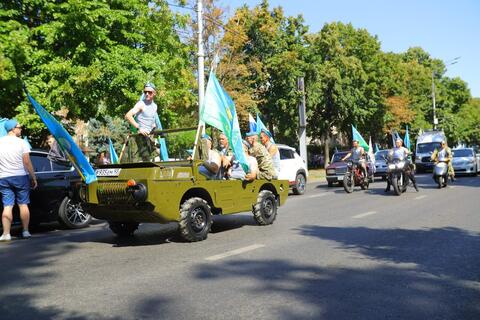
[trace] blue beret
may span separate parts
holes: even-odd
[[[156,87],[152,82],[148,82],[144,85],[144,89],[147,88],[147,87],[152,89],[156,91]]]
[[[203,134],[202,137],[202,139],[207,139],[211,141],[212,141],[212,138],[207,134]]]
[[[257,132],[253,131],[249,131],[251,132],[248,132],[244,135],[247,137],[253,136],[257,135]]]
[[[18,123],[18,121],[14,119],[10,119],[5,122],[4,127],[7,132],[7,133],[16,127]]]
[[[269,138],[272,138],[272,136],[270,132],[266,129],[262,128],[264,129],[261,129],[261,132],[265,133]]]

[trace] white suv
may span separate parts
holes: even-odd
[[[283,179],[289,181],[289,185],[293,190],[294,194],[300,195],[304,193],[306,188],[306,183],[308,175],[308,171],[304,162],[302,158],[298,154],[295,149],[287,145],[277,144],[280,154],[280,171],[278,179]]]

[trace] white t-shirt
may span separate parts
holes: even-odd
[[[0,138],[0,178],[3,178],[15,176],[20,176],[27,175],[28,173],[25,168],[23,162],[23,154],[30,153],[30,148],[27,143],[27,142],[22,139],[15,136],[10,136],[8,135]]]

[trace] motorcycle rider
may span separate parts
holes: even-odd
[[[446,162],[448,166],[448,174],[452,182],[455,181],[455,176],[453,167],[452,162],[453,154],[451,150],[448,146],[445,140],[444,140],[442,141],[441,142],[441,148],[440,150],[436,149],[435,150],[431,156],[431,161],[432,159],[435,163],[442,162]]]
[[[353,163],[358,163],[359,168],[360,167],[363,174],[365,178],[367,178],[366,159],[365,161],[366,154],[364,148],[359,145],[359,141],[355,139],[352,141],[353,147],[351,150],[346,156],[342,158],[342,161],[344,161],[350,157]]]
[[[400,137],[395,140],[395,147],[389,151],[389,156],[393,159],[401,159],[401,158],[405,159],[406,164],[407,168],[405,172],[407,176],[412,182],[414,187],[417,192],[419,191],[417,186],[415,176],[414,178],[413,166],[412,162],[407,158],[411,153],[407,148],[403,147],[403,141]],[[391,183],[390,179],[387,179],[387,186],[384,192],[389,192]]]

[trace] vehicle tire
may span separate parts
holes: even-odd
[[[204,199],[197,197],[193,197],[184,202],[181,206],[180,211],[180,217],[179,226],[180,236],[185,240],[191,242],[201,241],[206,239],[210,230],[212,222],[212,218],[210,206],[208,204]]]
[[[304,174],[300,173],[299,172],[296,176],[295,185],[293,188],[293,193],[297,195],[301,195],[305,193],[306,185],[306,178]]]
[[[344,189],[347,193],[351,193],[353,192],[354,184],[352,175],[349,173],[344,175],[343,184]]]
[[[328,188],[329,187],[333,187],[333,182],[331,181],[327,181]]]
[[[134,232],[138,229],[139,223],[135,222],[120,222],[108,221],[111,231],[121,237],[129,237],[133,236]]]
[[[74,229],[82,228],[88,226],[92,220],[92,216],[84,211],[85,210],[81,207],[81,203],[73,200],[67,196],[62,201],[59,208],[58,212],[58,216],[60,224],[67,228]]]
[[[262,190],[257,197],[257,201],[253,209],[253,215],[256,222],[260,225],[269,225],[273,223],[276,218],[277,212],[277,201],[274,195],[271,191],[267,190]]]
[[[394,194],[398,196],[401,195],[402,191],[400,186],[399,185],[399,179],[396,175],[392,177],[392,183]]]
[[[441,189],[443,185],[443,176],[440,176],[437,178],[438,188]]]

